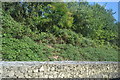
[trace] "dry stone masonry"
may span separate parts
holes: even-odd
[[[39,62],[35,61],[31,62],[17,62],[19,61],[11,62],[7,62],[1,61],[0,64],[1,68],[0,66],[0,73],[3,79],[4,78],[118,78],[119,76],[118,71],[119,67],[118,66],[118,62],[88,62],[84,61],[80,62],[74,61],[60,61],[44,62]]]

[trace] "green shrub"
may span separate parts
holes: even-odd
[[[80,40],[79,35],[72,31],[67,29],[60,29],[55,35],[58,37],[63,39],[65,43],[66,42],[67,44],[71,44],[75,45],[81,43],[79,42]]]
[[[17,38],[21,38],[26,35],[26,36],[30,36],[31,34],[31,29],[28,27],[17,22],[8,14],[4,12],[3,11],[2,20],[2,24],[3,32],[2,30],[3,34],[3,37],[10,37]]]
[[[116,49],[108,47],[109,46],[103,46],[99,47],[99,46],[95,48],[93,47],[88,47],[82,48],[78,46],[74,46],[70,44],[57,44],[54,46],[56,50],[56,52],[57,50],[59,54],[57,55],[61,57],[59,58],[63,60],[68,60],[83,61],[118,61],[118,51]]]
[[[41,32],[40,34],[34,34],[36,35],[32,37],[33,40],[39,43],[46,43],[51,44],[52,42],[52,44],[55,43],[56,43],[56,39],[57,39],[53,34],[45,32]],[[34,38],[33,39],[33,37],[34,37]]]
[[[80,42],[80,46],[83,47],[91,47],[89,46],[95,47],[99,45],[100,44],[98,44],[93,40],[89,39],[91,38],[81,37]]]
[[[23,39],[8,38],[4,38],[2,39],[3,43],[2,48],[2,53],[3,57],[2,55],[4,61],[48,61],[61,60],[59,61],[64,60],[68,60],[83,61],[87,61],[85,60],[92,61],[117,61],[118,59],[118,51],[116,49],[112,48],[111,48],[108,46],[97,46],[96,48],[94,47],[86,47],[74,46],[71,44],[56,44],[52,45],[44,43],[42,43],[38,44],[33,41],[33,40],[28,37],[23,37]]]
[[[93,61],[117,61],[118,59],[118,51],[116,49],[108,47],[109,46],[102,46],[100,47],[95,47],[97,48],[90,47],[82,48],[81,50],[82,54],[82,56],[83,54],[86,59],[84,60],[86,60],[90,61],[88,60]]]
[[[47,48],[47,46],[46,48],[44,44],[38,45],[28,37],[24,37],[23,39],[19,40],[20,39],[10,38],[3,38],[3,42],[2,45],[3,43],[2,50],[3,60],[12,61],[17,61],[15,60],[20,61],[42,61],[47,60],[48,56],[49,55],[50,55],[50,49]],[[49,51],[49,54],[48,53]]]

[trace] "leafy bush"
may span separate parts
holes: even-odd
[[[82,37],[80,40],[80,46],[83,47],[91,47],[89,46],[95,47],[99,45],[99,42],[98,44],[93,40],[89,39],[91,38]]]
[[[40,43],[44,43],[53,44],[57,42],[56,39],[57,39],[53,34],[45,32],[41,32],[40,34],[33,34],[35,35],[31,37],[35,42]]]
[[[4,12],[3,11],[2,20],[3,25],[2,23],[3,31],[3,37],[8,37],[21,38],[26,35],[28,36],[31,35],[31,29],[28,27],[17,22],[8,14]]]
[[[107,46],[95,47],[97,48],[89,47],[84,47],[74,46],[71,44],[59,44],[49,45],[45,43],[45,44],[42,43],[38,45],[39,44],[36,44],[33,40],[28,37],[24,37],[23,39],[19,40],[20,39],[10,38],[3,38],[3,43],[2,50],[3,60],[8,61],[17,61],[15,60],[20,61],[42,61],[65,60],[73,60],[82,61],[86,60],[91,61],[116,61],[118,60],[117,55],[118,57],[118,51],[113,48],[111,48]]]
[[[82,34],[78,34],[73,31],[66,29],[61,29],[55,34],[58,38],[59,37],[65,41],[63,42],[66,42],[68,44],[77,45],[83,47],[89,46],[93,46],[93,47],[97,46],[95,41],[89,38],[83,37]]]
[[[79,42],[80,40],[79,35],[72,31],[67,29],[60,29],[55,35],[58,37],[63,39],[67,44],[71,44],[75,45],[81,43]]]
[[[46,52],[49,51],[50,51],[44,44],[38,45],[33,41],[29,38],[28,37],[24,37],[24,38],[20,40],[13,38],[3,38],[3,44],[2,48],[3,60],[8,61],[8,60],[11,61],[17,61],[15,60],[20,61],[34,61],[32,60],[37,61],[42,61],[47,60],[48,56],[49,55],[51,54]]]
[[[93,47],[88,47],[82,48],[78,46],[74,46],[70,44],[58,44],[54,45],[54,46],[56,50],[59,54],[56,54],[59,56],[60,60],[68,60],[83,61],[117,61],[118,59],[118,51],[117,50],[113,48],[109,48],[108,46],[103,46],[99,47],[99,46],[95,48]]]
[[[118,59],[118,51],[117,50],[113,48],[109,48],[108,46],[104,46],[100,47],[95,47],[97,48],[90,47],[82,48],[81,50],[82,56],[83,54],[86,59],[84,60],[97,61],[117,61]]]

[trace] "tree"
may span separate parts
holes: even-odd
[[[114,14],[112,10],[107,10],[106,11],[105,6],[102,6],[98,4],[90,5],[86,2],[84,3],[85,2],[82,2],[78,3],[74,3],[68,4],[69,9],[70,9],[73,14],[74,19],[73,24],[74,25],[73,30],[78,33],[81,33],[83,36],[88,37],[93,39],[104,40],[109,41],[115,38],[116,37],[116,33],[113,29],[115,28],[115,20],[113,16],[113,14]]]

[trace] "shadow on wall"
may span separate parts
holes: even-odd
[[[109,79],[112,80],[120,80],[120,76],[119,78]]]

